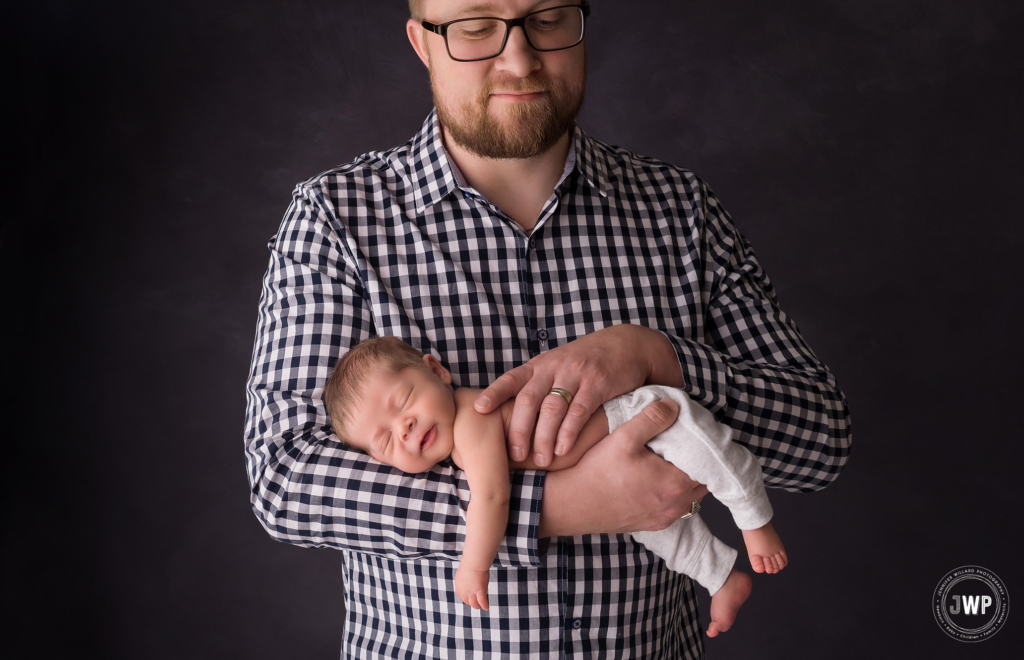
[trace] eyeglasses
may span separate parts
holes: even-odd
[[[547,8],[515,19],[506,19],[494,17],[476,17],[456,20],[441,24],[421,21],[421,25],[426,29],[444,37],[449,56],[455,61],[468,62],[489,59],[500,55],[506,44],[509,32],[515,26],[522,27],[528,44],[536,51],[555,51],[573,47],[582,42],[584,36],[585,20],[590,13],[590,6],[585,3],[581,5],[566,5]]]

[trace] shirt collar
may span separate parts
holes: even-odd
[[[408,150],[396,149],[391,152],[388,161],[392,167],[404,175],[411,189],[413,200],[417,213],[422,213],[426,208],[435,204],[455,189],[458,185],[444,150],[436,110],[432,109],[419,131],[408,144]]]
[[[394,152],[389,160],[392,166],[404,171],[412,185],[415,205],[418,213],[433,205],[457,188],[468,187],[457,167],[444,148],[435,107],[429,114],[418,133],[411,139],[406,162],[401,164],[393,157],[401,152]],[[594,141],[580,129],[578,125],[574,125],[572,140],[560,184],[574,169],[578,170],[590,186],[597,190],[602,196],[607,197],[608,184],[606,163],[595,148]]]
[[[598,150],[594,140],[584,132],[577,124],[574,128],[573,138],[575,158],[575,167],[589,184],[593,188],[603,197],[607,197],[611,189],[608,179],[608,169],[606,159],[602,151]]]

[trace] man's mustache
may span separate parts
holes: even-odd
[[[487,87],[487,94],[518,93],[535,93],[551,91],[551,86],[538,78],[528,76],[524,78],[508,78],[494,81]]]

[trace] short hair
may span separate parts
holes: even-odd
[[[413,19],[423,21],[425,17],[423,8],[424,0],[408,0],[410,16]]]
[[[358,403],[362,388],[374,369],[384,367],[396,373],[407,367],[415,367],[430,371],[423,362],[424,354],[400,339],[392,336],[380,336],[364,340],[355,345],[339,359],[325,385],[322,397],[335,434],[347,446],[356,446],[346,436],[353,406]]]

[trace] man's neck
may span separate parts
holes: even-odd
[[[452,141],[442,125],[442,136],[446,150],[457,166],[467,184],[475,189],[514,220],[527,231],[532,230],[541,209],[562,176],[569,149],[571,132],[565,133],[552,148],[534,158],[522,159],[486,159],[469,151]]]

